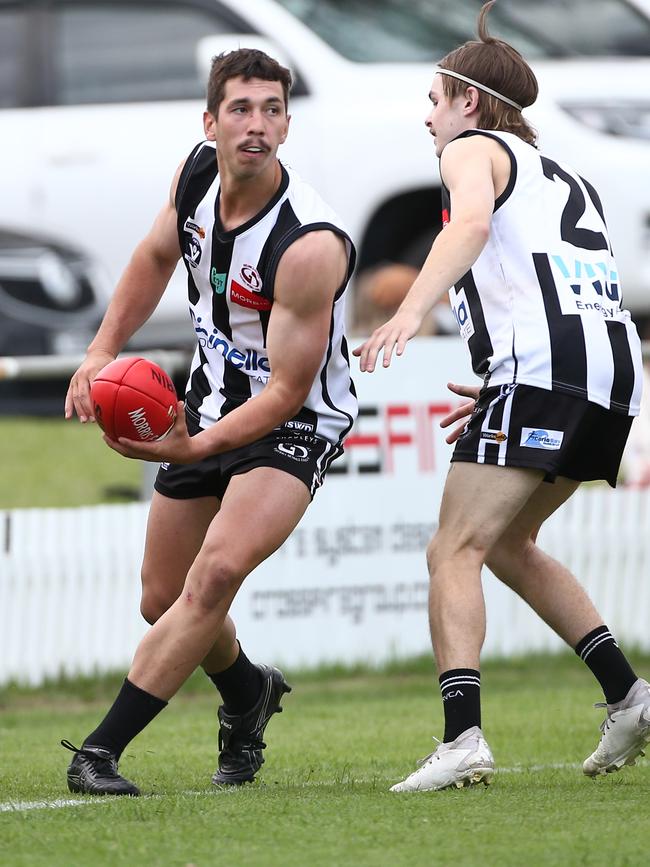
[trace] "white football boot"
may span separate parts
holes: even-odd
[[[643,748],[650,740],[650,683],[640,678],[631,687],[624,699],[614,704],[598,703],[595,707],[607,707],[607,717],[601,725],[601,739],[596,751],[583,762],[583,770],[585,774],[592,777],[618,770],[625,765],[633,765],[638,755],[644,755]]]
[[[494,759],[480,728],[475,725],[458,736],[454,742],[440,743],[434,752],[420,761],[420,767],[404,780],[392,786],[390,792],[418,791],[436,791],[451,787],[461,788],[482,782],[486,785],[490,784],[494,771]]]

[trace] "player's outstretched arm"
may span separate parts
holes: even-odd
[[[451,221],[435,239],[430,252],[419,274],[394,317],[375,331],[369,339],[352,351],[359,358],[361,371],[373,372],[378,356],[383,349],[383,367],[389,367],[394,352],[398,355],[402,354],[408,340],[417,333],[425,316],[443,295],[467,272],[478,257],[488,238],[495,197],[490,140],[483,136],[454,140],[444,149],[441,160],[441,171],[451,196]]]
[[[168,200],[158,214],[150,231],[134,250],[131,259],[119,281],[97,333],[88,348],[86,357],[71,379],[65,401],[65,418],[70,420],[75,412],[81,422],[94,421],[92,402],[90,398],[90,385],[99,371],[117,356],[129,339],[149,317],[157,306],[181,255],[177,231],[174,197],[182,165],[175,174]]]

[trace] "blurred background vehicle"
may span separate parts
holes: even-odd
[[[0,355],[31,356],[82,353],[97,329],[110,295],[111,287],[92,259],[83,252],[35,233],[24,234],[0,227]],[[24,411],[27,404],[32,412],[61,412],[61,402],[52,400],[52,383],[34,380],[27,382],[3,383],[0,392],[1,413]]]
[[[35,234],[28,235],[0,228],[0,345],[4,353],[10,355],[44,355],[54,353],[71,353],[83,351],[95,332],[110,294],[110,287],[98,272],[92,260],[82,252]]]
[[[344,219],[359,248],[357,278],[383,264],[398,263],[418,267],[440,225],[440,181],[433,146],[424,126],[434,61],[474,34],[481,0],[240,0],[23,0],[0,0],[0,152],[3,164],[0,224],[21,239],[22,251],[33,250],[36,280],[54,272],[42,267],[42,235],[59,249],[75,250],[90,277],[77,286],[112,286],[162,203],[176,167],[203,135],[204,84],[213,54],[245,45],[264,48],[292,67],[296,81],[291,104],[292,131],[280,157],[323,191]],[[626,304],[641,322],[650,316],[650,99],[650,0],[500,0],[489,16],[493,33],[509,40],[531,60],[540,83],[540,101],[525,114],[541,130],[541,147],[574,164],[599,189],[609,218]],[[181,266],[155,315],[134,339],[131,349],[184,346],[193,334],[187,326],[186,277]],[[90,322],[70,310],[68,336],[42,333],[44,351],[57,352],[66,340],[83,344]],[[35,345],[18,337],[22,325],[15,306],[0,334],[0,354],[33,350]],[[96,302],[105,303],[102,288],[96,288]],[[0,270],[0,284],[11,278]]]

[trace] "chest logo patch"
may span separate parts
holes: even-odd
[[[259,294],[259,290],[253,292],[238,283],[233,278],[230,285],[230,298],[232,302],[240,306],[261,311],[267,311],[271,309],[272,303],[269,299]]]
[[[240,278],[245,285],[255,292],[261,292],[262,286],[262,280],[260,275],[256,269],[252,266],[244,263],[240,271]]]
[[[217,294],[223,294],[225,291],[227,273],[219,273],[215,267],[212,267],[210,277],[211,284]]]

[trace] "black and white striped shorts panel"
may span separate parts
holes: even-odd
[[[569,395],[520,384],[511,384],[482,390],[473,414],[463,434],[458,440],[451,461],[456,461],[538,469],[544,471],[546,481],[553,482],[558,475],[578,481],[606,480],[611,486],[615,486],[621,459],[632,421],[631,417],[607,410],[598,405]]]

